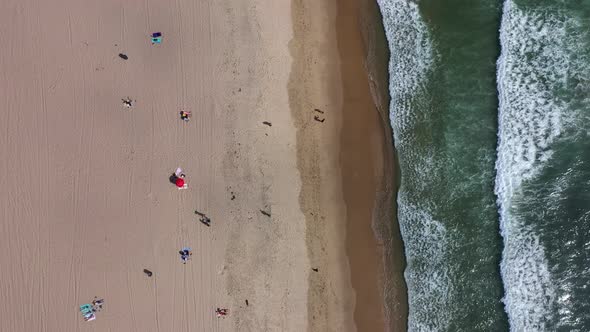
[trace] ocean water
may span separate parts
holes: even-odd
[[[435,0],[416,2],[401,0],[381,0],[380,5],[391,50],[390,71],[391,120],[400,167],[401,179],[398,195],[398,219],[404,243],[407,265],[405,276],[408,287],[410,331],[499,331],[508,329],[507,318],[501,300],[503,293],[499,267],[502,249],[494,185],[497,133],[496,61],[499,54],[498,32],[500,23],[501,3],[487,0]]]
[[[590,1],[511,1],[504,2],[500,36],[502,52],[498,61],[499,123],[496,188],[498,199],[503,246],[501,273],[505,290],[504,301],[512,329],[516,331],[590,331],[590,142]]]
[[[398,218],[405,248],[409,307],[408,328],[414,331],[590,331],[590,155],[590,1],[558,0],[378,0],[391,54],[389,70],[391,102],[390,115],[401,176],[398,197]]]

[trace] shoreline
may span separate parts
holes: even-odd
[[[343,179],[347,203],[356,213],[347,219],[347,250],[350,261],[353,288],[358,292],[354,318],[359,331],[380,330],[396,331],[407,329],[407,294],[403,273],[404,266],[403,247],[395,216],[396,174],[395,155],[389,118],[388,68],[389,54],[381,17],[377,4],[371,0],[348,0],[341,2],[337,30],[342,66],[344,93],[344,105],[343,110],[345,121],[342,129],[344,174]],[[384,317],[376,319],[375,313],[383,310]]]
[[[377,111],[381,119],[380,123],[385,133],[383,147],[384,163],[385,172],[378,195],[373,226],[378,243],[383,246],[383,274],[389,278],[381,278],[381,285],[384,296],[386,314],[388,321],[388,328],[392,331],[401,330],[406,331],[408,324],[408,296],[404,273],[406,265],[404,246],[397,218],[397,192],[399,185],[400,173],[393,138],[390,116],[389,68],[390,52],[381,11],[376,1],[372,0],[362,0],[359,23],[364,45],[364,54],[365,66],[370,88]]]
[[[330,1],[322,3],[300,0],[292,2],[294,36],[290,46],[293,62],[289,84],[290,106],[297,130],[298,167],[302,184],[300,204],[305,216],[309,260],[312,266],[321,266],[319,273],[309,273],[308,331],[368,331],[405,329],[407,316],[405,284],[403,280],[403,251],[394,219],[395,185],[393,142],[388,119],[387,54],[382,55],[380,63],[378,50],[373,45],[379,42],[376,31],[382,22],[362,27],[361,21],[375,20],[376,3],[372,4],[366,0]],[[316,107],[326,122],[320,124],[312,119]],[[375,57],[377,61],[372,68],[365,68],[369,57]],[[385,75],[379,76],[379,70],[385,70]],[[368,77],[371,69],[375,75]],[[381,31],[382,43],[386,45]]]
[[[366,71],[363,65],[365,58],[360,29],[360,1],[356,0],[339,1],[336,26],[341,75],[342,95],[343,100],[342,107],[343,124],[341,130],[341,145],[340,158],[342,169],[342,184],[346,209],[346,251],[350,266],[351,283],[355,293],[354,319],[357,331],[375,331],[384,330],[387,325],[382,283],[383,276],[383,248],[377,243],[372,225],[375,221],[374,211],[386,207],[378,201],[378,192],[385,177],[385,159],[384,132],[371,94]]]

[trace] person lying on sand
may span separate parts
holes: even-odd
[[[191,112],[182,110],[180,113],[180,116],[183,121],[188,122],[190,120]]]
[[[225,308],[216,308],[215,312],[218,318],[219,317],[223,317],[228,315],[229,310]]]
[[[187,260],[191,258],[192,254],[192,250],[189,249],[191,248],[183,248],[183,249],[179,251],[180,257],[181,255],[181,259],[184,265],[185,263],[186,265]]]
[[[104,301],[104,299],[99,299],[95,296],[94,300],[92,302],[92,312],[94,312],[94,313],[99,311],[102,309]]]

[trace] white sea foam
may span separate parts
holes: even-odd
[[[391,96],[390,115],[396,145],[399,149],[405,142],[405,135],[412,135],[411,127],[415,121],[415,108],[421,106],[415,104],[421,94],[427,93],[426,83],[428,74],[432,69],[434,62],[434,50],[427,28],[420,15],[417,3],[406,0],[378,0],[382,15],[391,54],[389,66],[390,78],[390,83],[389,87]]]
[[[407,197],[405,191],[400,191],[398,198],[400,230],[404,239],[408,266],[405,272],[405,277],[410,294],[408,298],[410,310],[408,325],[408,331],[441,331],[448,330],[450,321],[452,316],[453,300],[451,296],[453,284],[449,274],[447,242],[448,233],[443,224],[435,219],[422,207],[418,207],[411,203]]]
[[[409,313],[408,326],[409,331],[428,331],[447,330],[451,319],[450,308],[453,302],[450,297],[452,284],[449,275],[447,260],[447,233],[442,223],[434,219],[429,211],[435,208],[427,201],[421,201],[419,207],[407,197],[406,186],[411,185],[413,193],[428,190],[428,181],[420,181],[436,176],[439,168],[432,149],[424,146],[418,152],[413,145],[416,144],[415,125],[431,106],[424,103],[429,93],[427,86],[429,76],[435,63],[434,48],[426,25],[420,15],[418,6],[414,1],[400,0],[378,0],[383,18],[391,56],[389,67],[391,104],[390,105],[390,118],[393,130],[395,145],[399,152],[400,163],[411,159],[412,164],[407,163],[398,196],[398,219],[405,246],[407,265],[405,276],[408,288]],[[409,183],[407,179],[417,180]]]
[[[574,235],[570,237],[564,237],[559,248],[553,251],[554,256],[559,256],[558,262],[551,269],[558,272],[558,277],[553,281],[557,289],[555,302],[557,305],[555,309],[557,317],[555,321],[556,329],[571,330],[583,330],[587,318],[580,314],[580,308],[584,311],[580,301],[580,293],[584,294],[590,272],[590,267],[581,262],[586,261],[587,254],[590,250],[590,242],[586,242],[581,246],[579,237]],[[553,179],[548,188],[549,200],[558,204],[549,204],[544,212],[552,216],[562,215],[563,209],[561,202],[571,197],[567,192],[579,185],[580,177],[580,171],[586,168],[584,161],[578,159],[569,163],[569,167]],[[575,220],[567,220],[573,229],[581,229],[590,222],[590,211],[587,210]],[[587,179],[584,185],[588,186]]]
[[[420,162],[413,164],[411,169],[406,169],[405,177],[426,179],[436,173],[434,151],[425,148],[417,152],[412,145],[415,141],[415,133],[414,126],[431,106],[424,103],[429,92],[427,87],[428,77],[433,69],[436,57],[428,29],[419,12],[418,4],[411,0],[378,0],[388,41],[391,56],[389,64],[389,90],[391,98],[390,107],[390,120],[393,130],[395,146],[399,152],[399,159],[420,160]],[[414,182],[414,191],[426,190],[427,182]],[[402,190],[404,183],[402,178]]]
[[[553,156],[552,145],[561,135],[566,121],[566,102],[556,94],[556,87],[565,86],[570,64],[566,49],[567,32],[565,21],[557,11],[524,11],[510,0],[504,2],[500,36],[502,50],[498,63],[499,117],[499,141],[497,163],[496,192],[500,209],[500,227],[504,242],[501,270],[505,291],[504,300],[512,331],[546,330],[546,323],[552,319],[552,307],[556,300],[556,290],[548,266],[545,250],[533,228],[525,223],[514,210],[519,201],[526,200],[521,191],[522,182],[535,178]]]

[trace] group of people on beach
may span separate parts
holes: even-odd
[[[170,181],[176,186],[178,190],[188,189],[188,184],[186,180],[186,175],[182,169],[179,166],[170,177]],[[191,247],[183,247],[179,252],[180,258],[183,264],[186,264],[192,257],[193,253]],[[211,219],[203,213],[196,210],[195,213],[200,216],[199,221],[209,227],[211,226]],[[179,112],[180,119],[185,122],[189,122],[193,113],[184,109]],[[162,41],[162,32],[156,32],[151,35],[152,44],[160,44]],[[223,317],[228,316],[229,310],[225,308],[216,308],[215,312],[218,317]],[[131,108],[133,105],[134,101],[128,98],[123,99],[124,107]],[[149,277],[153,275],[152,271],[144,269],[144,273]]]
[[[178,189],[187,189],[188,187],[185,181],[186,176],[180,166],[172,175],[170,179],[172,183],[174,183]],[[191,259],[193,254],[192,249],[188,247],[183,247],[179,252],[180,257],[183,264],[187,264],[187,261]],[[195,214],[199,215],[199,221],[209,227],[211,226],[211,219],[205,214],[195,209]],[[216,308],[215,313],[218,318],[223,318],[227,316],[230,310],[226,308]],[[144,273],[149,272],[149,275],[151,278],[152,272],[144,269]],[[181,119],[184,121],[189,121],[182,117],[182,112],[181,115]]]
[[[92,321],[96,319],[96,313],[100,311],[103,307],[104,301],[104,299],[99,299],[99,298],[95,296],[95,297],[91,304],[84,304],[80,306],[80,311],[85,321]]]
[[[95,313],[99,311],[103,308],[104,299],[99,299],[95,297],[91,304],[85,304],[79,307],[86,321],[91,321],[96,318]],[[186,176],[181,167],[178,167],[174,173],[170,177],[170,181],[176,186],[178,190],[188,189],[188,185],[186,180]],[[182,263],[185,264],[192,258],[193,253],[191,248],[187,247],[183,247],[179,252]],[[155,32],[150,36],[152,45],[161,44],[162,40],[162,32]],[[211,226],[211,219],[203,213],[196,211],[195,212],[199,217],[200,222],[209,227]],[[133,109],[135,105],[136,101],[128,97],[122,98],[123,106],[127,109]],[[180,120],[188,123],[191,119],[192,113],[183,109],[179,112]],[[230,309],[224,308],[215,308],[215,314],[219,317],[224,317],[228,315]],[[143,269],[143,273],[148,277],[152,277],[154,273],[151,270]],[[119,57],[124,60],[128,60],[129,58],[126,54],[120,53]]]

